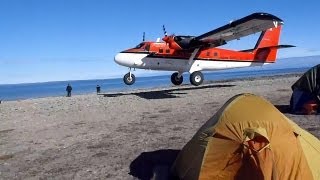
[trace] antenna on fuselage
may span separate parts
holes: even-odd
[[[164,24],[163,26],[163,31],[165,36],[167,36],[167,34]]]
[[[145,39],[145,32],[143,32],[143,40],[142,40],[144,43]]]

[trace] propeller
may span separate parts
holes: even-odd
[[[164,24],[163,26],[163,31],[165,36],[167,36],[167,34]]]
[[[144,43],[145,39],[145,32],[143,32],[143,40],[142,40]]]

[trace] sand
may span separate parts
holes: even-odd
[[[314,115],[292,115],[287,110],[291,93],[291,85],[299,78],[300,74],[248,79],[236,80],[224,82],[213,82],[197,87],[186,85],[170,88],[139,91],[128,93],[118,93],[102,95],[91,94],[74,96],[69,98],[65,97],[54,97],[4,102],[0,106],[0,179],[7,179],[135,179],[130,173],[139,177],[139,175],[149,176],[147,170],[157,161],[166,161],[163,163],[171,163],[173,158],[204,122],[214,115],[217,110],[230,98],[239,93],[251,93],[262,96],[278,107],[285,115],[318,138],[320,137],[320,116]],[[147,163],[139,160],[149,159]]]

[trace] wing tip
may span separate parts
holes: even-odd
[[[259,19],[267,19],[275,21],[277,21],[282,24],[283,24],[283,20],[276,16],[272,14],[263,12],[258,12],[254,13],[248,16],[252,16],[255,17]]]

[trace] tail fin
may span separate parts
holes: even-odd
[[[254,59],[258,61],[262,61],[271,63],[274,62],[275,62],[277,54],[278,49],[281,48],[288,47],[286,46],[279,46],[279,41],[281,29],[281,25],[276,26],[278,27],[271,28],[262,32],[256,44],[253,53],[254,51]]]

